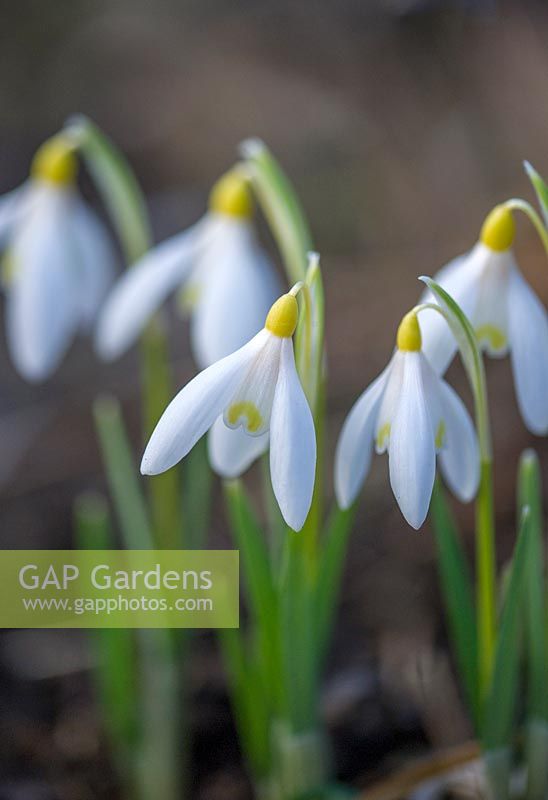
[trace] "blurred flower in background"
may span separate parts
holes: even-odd
[[[27,381],[40,381],[49,377],[57,367],[78,331],[88,331],[113,278],[114,270],[114,253],[104,227],[79,196],[76,186],[77,159],[69,139],[59,135],[47,141],[38,151],[32,164],[30,179],[20,187],[0,199],[0,243],[5,249],[2,281],[6,297],[6,327],[9,352],[17,370]]]
[[[510,353],[515,388],[522,417],[529,430],[537,434],[546,434],[548,430],[548,316],[543,305],[524,278],[515,260],[512,249],[515,227],[511,210],[499,205],[488,216],[483,226],[479,241],[467,255],[454,259],[439,272],[435,279],[456,301],[471,321],[483,351],[493,357],[502,357]],[[457,350],[457,345],[443,318],[433,310],[427,310],[420,316],[424,352],[434,368],[440,375],[446,371]],[[432,299],[431,293],[427,292],[424,299]]]

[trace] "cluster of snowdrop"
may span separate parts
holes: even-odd
[[[243,165],[231,169],[212,189],[207,213],[193,226],[151,249],[115,281],[115,255],[103,226],[78,195],[76,184],[78,155],[72,139],[62,133],[47,142],[36,154],[28,181],[0,200],[0,238],[5,251],[4,287],[7,341],[14,365],[23,377],[34,382],[51,376],[78,331],[93,329],[96,351],[105,361],[117,358],[130,347],[168,296],[176,291],[189,311],[192,349],[200,373],[180,391],[164,412],[146,447],[141,466],[143,474],[161,473],[179,462],[207,431],[211,467],[223,477],[238,477],[269,448],[272,486],[285,522],[296,531],[304,526],[312,501],[316,468],[315,422],[296,367],[292,339],[304,308],[299,283],[284,294],[277,274],[256,239],[249,177]],[[389,364],[356,401],[343,427],[335,458],[335,491],[342,509],[354,503],[370,466],[372,450],[388,453],[390,482],[403,515],[412,526],[419,529],[427,515],[436,469],[436,456],[449,487],[464,502],[473,498],[478,487],[480,458],[474,426],[461,400],[442,377],[457,350],[457,342],[445,319],[433,307],[435,299],[428,291],[421,304],[403,317]],[[475,247],[443,268],[434,279],[454,298],[471,322],[481,348],[492,357],[510,354],[519,408],[527,427],[536,434],[548,433],[548,320],[546,310],[524,279],[513,257],[514,223],[510,208],[503,204],[489,214]]]

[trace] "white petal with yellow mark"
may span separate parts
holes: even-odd
[[[284,340],[264,331],[264,343],[249,365],[235,393],[224,412],[224,422],[229,428],[236,429],[242,427],[247,435],[260,436],[268,430],[270,423],[271,413],[280,363],[280,352]]]
[[[314,489],[316,461],[316,442],[313,418],[295,367],[293,344],[291,338],[285,338],[281,340],[280,366],[272,410],[270,429],[270,467],[273,490],[285,522],[296,531],[301,530],[309,513]]]
[[[223,478],[230,479],[236,478],[243,474],[268,448],[269,442],[269,434],[265,433],[260,436],[248,436],[242,428],[232,429],[226,426],[221,415],[215,422],[208,435],[208,455],[212,469]]]
[[[71,224],[78,257],[74,269],[79,269],[80,275],[81,326],[86,330],[93,323],[101,305],[114,280],[116,259],[114,249],[105,227],[95,214],[79,197],[75,195],[71,215]]]
[[[392,422],[394,415],[400,401],[403,377],[405,354],[397,349],[394,353],[386,371],[386,380],[383,395],[380,404],[376,421],[375,432],[375,449],[378,454],[382,454],[388,449]]]
[[[334,479],[337,502],[342,509],[348,508],[355,500],[370,468],[377,417],[382,397],[390,371],[390,364],[363,393],[354,404],[345,421],[338,441],[335,458],[335,468]]]
[[[262,331],[242,348],[201,372],[180,391],[167,407],[156,427],[149,441],[142,459],[141,470],[142,474],[158,474],[172,467],[182,459],[213,424],[229,403],[249,365],[259,350],[263,348],[267,333]]]
[[[453,389],[444,381],[440,379],[437,387],[441,408],[445,440],[439,456],[441,471],[451,491],[463,502],[469,502],[476,495],[479,483],[480,472],[479,465],[480,459],[478,443],[473,423],[462,401]]]

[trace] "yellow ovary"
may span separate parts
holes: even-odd
[[[252,198],[249,190],[247,177],[241,169],[236,168],[229,171],[216,182],[211,191],[209,199],[209,207],[211,211],[227,215],[246,219],[251,217],[253,212]]]
[[[486,324],[476,329],[476,336],[480,342],[487,342],[494,351],[505,349],[507,341],[505,334],[498,328],[492,325]]]
[[[31,177],[62,185],[69,185],[75,182],[78,164],[73,146],[66,137],[59,135],[46,141],[37,151],[31,164]]]
[[[482,227],[480,235],[480,241],[486,246],[492,250],[498,252],[503,252],[507,250],[512,246],[515,235],[515,225],[512,212],[503,205],[499,205],[492,210],[485,220]]]
[[[275,335],[281,338],[288,338],[292,336],[296,328],[298,319],[298,304],[296,298],[290,294],[284,294],[272,305],[265,322],[265,328]]]
[[[421,350],[422,344],[422,339],[420,329],[416,312],[412,311],[404,316],[399,326],[397,334],[397,346],[400,351],[415,352]]]
[[[227,419],[230,425],[235,425],[243,418],[247,420],[245,427],[249,433],[256,433],[261,427],[263,423],[263,419],[259,410],[251,401],[241,401],[229,406],[227,413]]]

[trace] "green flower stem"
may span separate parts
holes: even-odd
[[[513,198],[505,202],[505,207],[511,210],[518,210],[524,213],[529,219],[535,228],[541,240],[545,250],[548,256],[548,232],[541,218],[534,208],[528,202],[518,198]]]
[[[153,243],[144,195],[133,171],[124,156],[107,136],[90,120],[84,116],[77,116],[69,120],[65,129],[83,156],[102,198],[118,236],[126,263],[129,267],[147,252]],[[142,337],[141,350],[143,397],[143,436],[147,440],[172,394],[167,342],[160,318],[156,316],[147,327]],[[150,478],[150,488],[155,544],[159,547],[168,548],[180,546],[179,526],[181,521],[179,484],[176,471],[169,474]]]
[[[467,317],[450,295],[430,278],[423,278],[426,284],[434,294],[440,304],[428,303],[416,307],[417,314],[426,307],[435,310],[444,317],[456,339],[474,398],[475,417],[480,453],[480,481],[476,504],[476,581],[478,648],[478,691],[480,706],[484,703],[490,685],[495,651],[497,625],[496,612],[496,563],[491,432],[488,404],[487,386],[483,361],[476,335]]]
[[[476,504],[476,525],[477,615],[479,668],[478,672],[480,701],[485,698],[491,679],[496,638],[496,572],[492,461],[482,461],[480,468],[480,484]]]

